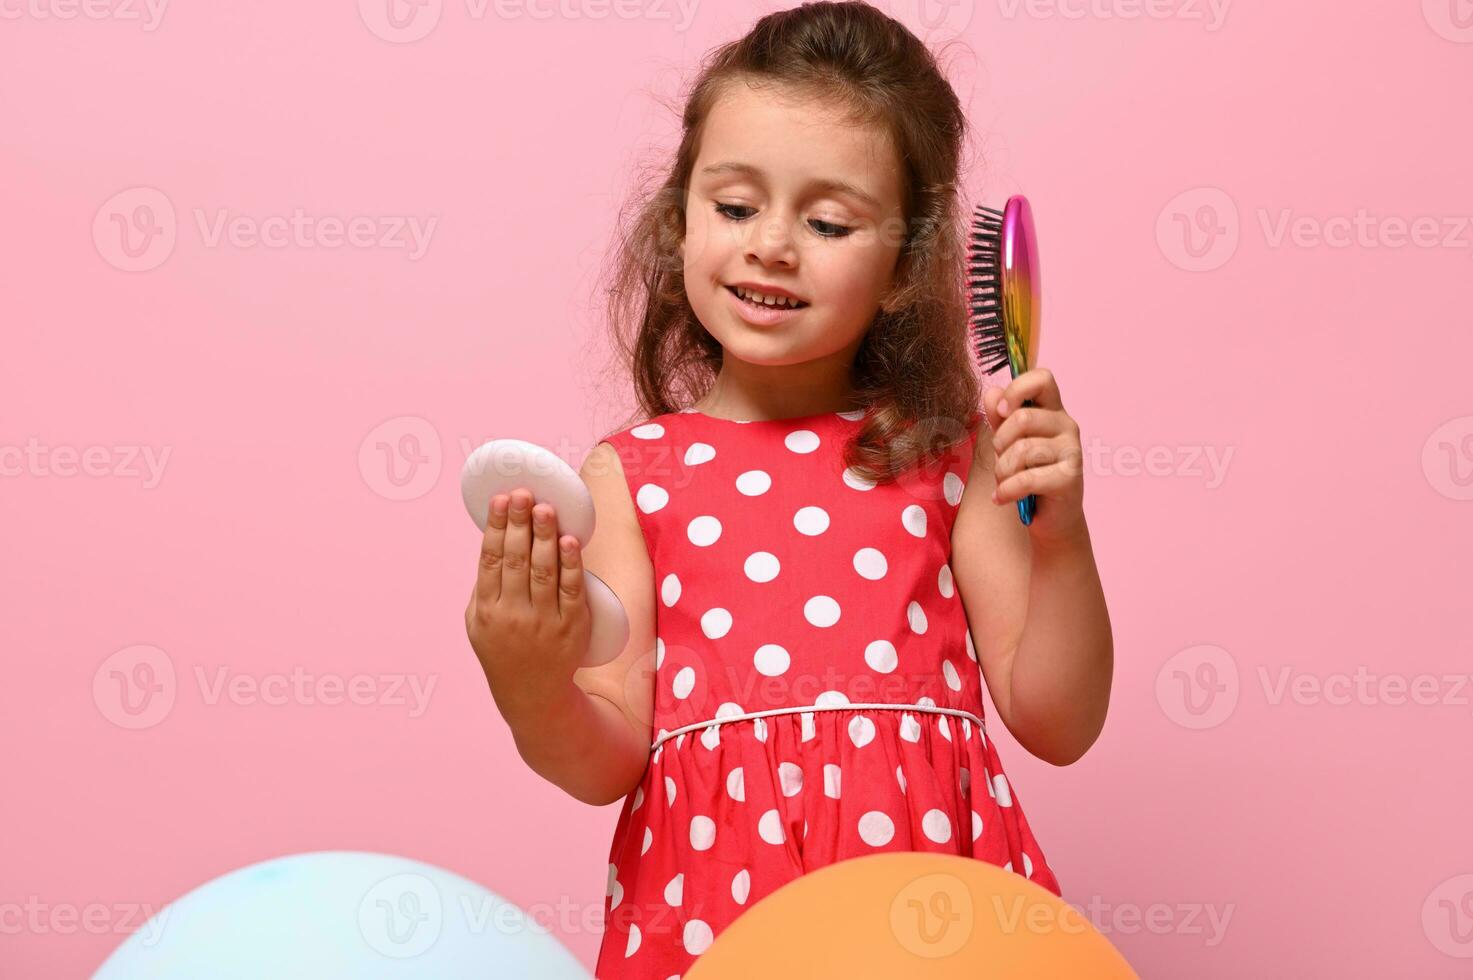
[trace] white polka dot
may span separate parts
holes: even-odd
[[[695,671],[693,667],[687,666],[677,672],[672,683],[672,690],[675,697],[681,699],[687,698],[693,690],[695,682]]]
[[[829,627],[837,623],[840,617],[840,607],[836,600],[826,595],[819,595],[811,598],[804,604],[804,617],[811,624],[818,627]]]
[[[962,688],[962,683],[957,670],[950,660],[943,660],[942,669],[945,681],[948,687],[955,691],[959,692]]]
[[[657,439],[663,436],[665,432],[663,425],[651,422],[629,429],[629,434],[635,438],[647,440],[653,439]]]
[[[828,529],[830,522],[829,516],[823,508],[816,506],[805,506],[796,512],[793,519],[794,526],[800,533],[810,536],[815,536],[821,534]]]
[[[716,832],[716,825],[713,819],[707,816],[699,815],[692,818],[690,825],[690,842],[693,849],[699,851],[708,850],[714,843]]]
[[[741,705],[733,702],[724,702],[718,707],[714,717],[718,719],[730,719],[742,715],[744,711]]]
[[[840,691],[834,690],[829,690],[819,694],[814,703],[815,707],[826,708],[831,708],[850,704],[850,702],[847,696]]]
[[[750,874],[748,870],[742,869],[733,877],[731,888],[733,899],[739,904],[745,904],[750,893]]]
[[[631,924],[629,928],[629,932],[625,954],[626,958],[630,957],[640,947],[641,937],[640,931],[637,925]]]
[[[943,563],[938,574],[938,589],[943,597],[950,598],[954,595],[954,580],[952,571],[949,564]]]
[[[875,723],[870,719],[862,715],[858,715],[852,718],[848,727],[848,732],[852,742],[858,748],[865,746],[874,739],[876,732]]]
[[[682,584],[676,574],[670,573],[663,579],[661,587],[661,599],[667,607],[673,606],[678,600],[682,591]]]
[[[749,579],[758,583],[770,582],[779,574],[780,564],[776,556],[768,552],[758,551],[748,556],[744,564],[744,572]]]
[[[917,537],[925,537],[927,525],[927,517],[924,508],[917,504],[913,504],[906,507],[902,513],[901,520],[904,527],[908,532]]]
[[[644,801],[644,791],[642,785],[636,789],[634,798],[631,807],[631,812],[638,809]]]
[[[824,792],[827,797],[835,799],[840,798],[841,790],[841,769],[838,765],[830,763],[824,765]]]
[[[951,740],[950,724],[947,716],[941,715],[937,717],[937,727],[940,734],[949,741]]]
[[[726,789],[729,796],[734,800],[740,802],[745,802],[744,783],[744,770],[739,766],[732,769],[728,774],[726,780]]]
[[[790,666],[791,658],[787,650],[778,644],[765,644],[756,650],[754,657],[754,664],[757,670],[765,676],[774,677],[783,674]]]
[[[665,507],[669,500],[669,493],[661,487],[654,484],[645,483],[636,491],[636,504],[643,513],[648,514],[654,513]]]
[[[964,633],[967,655],[976,663],[978,660],[977,653],[973,639],[969,631]]]
[[[1032,877],[1033,871],[1033,863],[1030,855],[1025,851],[1023,855],[1024,873],[1025,877]]]
[[[657,637],[656,642],[656,669],[662,666],[665,653],[665,646],[663,638]]]
[[[861,491],[867,491],[872,489],[877,485],[874,481],[867,478],[847,466],[843,472],[842,479],[845,484],[853,489]]]
[[[757,718],[753,720],[753,736],[760,742],[766,743],[767,738],[767,726],[765,718]]]
[[[917,720],[910,713],[902,713],[899,732],[901,738],[912,743],[917,743],[921,735],[921,729]]]
[[[716,449],[707,443],[697,442],[690,445],[685,454],[684,459],[685,465],[699,465],[714,459],[716,455]]]
[[[927,838],[936,843],[943,844],[949,841],[952,836],[952,825],[949,817],[941,809],[931,809],[922,817],[922,828]]]
[[[992,778],[992,785],[997,799],[1000,806],[1012,806],[1012,801],[1009,786],[1005,774],[999,773]]]
[[[710,546],[719,538],[722,531],[721,523],[715,516],[704,515],[697,517],[690,521],[687,530],[688,539],[694,544],[703,547]]]
[[[888,564],[884,554],[872,547],[865,547],[854,554],[853,565],[857,573],[864,578],[873,581],[883,578],[887,572]]]
[[[801,767],[791,762],[782,762],[779,767],[779,777],[781,789],[784,796],[792,797],[801,791],[803,783],[803,773]]]
[[[683,944],[688,953],[695,955],[699,955],[707,950],[713,941],[713,930],[707,923],[699,919],[691,919],[686,922],[683,931]]]
[[[759,835],[764,841],[775,845],[782,844],[787,838],[778,811],[774,809],[769,809],[760,816],[758,827]]]
[[[653,838],[652,829],[649,827],[645,827],[641,849],[642,856],[648,852],[652,844]]]
[[[867,645],[864,655],[866,663],[875,671],[881,673],[892,673],[898,665],[898,659],[897,652],[893,644],[886,640],[876,640]]]
[[[860,818],[858,824],[859,835],[864,842],[873,847],[881,847],[890,842],[894,835],[894,824],[890,817],[879,811],[869,811]]]
[[[947,472],[943,479],[943,493],[948,504],[955,506],[959,504],[964,490],[964,481],[955,472]]]
[[[907,790],[907,784],[901,766],[897,766],[896,771],[897,780],[902,794],[904,794]]]
[[[807,454],[816,450],[820,444],[820,438],[815,432],[805,429],[799,429],[791,432],[785,437],[784,444],[790,451],[800,454]]]
[[[665,903],[673,907],[681,906],[683,894],[684,873],[678,873],[668,882],[664,890]]]
[[[744,496],[758,496],[770,489],[772,482],[770,475],[761,470],[752,470],[743,473],[736,479],[736,487]]]
[[[971,812],[972,824],[972,840],[975,841],[980,837],[983,831],[984,825],[982,817],[974,810]]]
[[[610,891],[611,900],[610,910],[617,907],[622,901],[624,894],[624,890],[622,884],[617,881],[613,881]]]
[[[731,614],[726,608],[715,607],[706,611],[701,618],[701,627],[704,634],[711,639],[718,639],[726,635],[731,628],[733,620]]]
[[[706,749],[714,751],[718,746],[720,742],[720,726],[716,725],[711,725],[704,729],[700,737],[701,743]]]
[[[812,713],[808,712],[803,712],[800,717],[801,741],[806,742],[812,740],[815,736],[815,721]]]
[[[962,718],[963,734],[963,739],[969,741],[971,737],[971,723],[969,718]]]
[[[920,604],[914,600],[909,603],[907,610],[907,618],[910,629],[917,634],[924,634],[928,627],[928,620]]]
[[[666,776],[664,779],[665,797],[667,806],[672,806],[677,794],[677,785],[672,777]]]

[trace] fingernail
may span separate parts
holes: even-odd
[[[999,414],[1006,414],[1008,410],[1008,405],[1005,399],[1000,399],[998,403],[998,408]]]

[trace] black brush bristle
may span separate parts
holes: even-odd
[[[968,251],[968,280],[970,333],[975,354],[983,372],[989,374],[1009,365],[1006,339],[1001,318],[1001,299],[1000,292],[1002,211],[982,205],[975,205]]]

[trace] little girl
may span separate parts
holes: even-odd
[[[967,335],[963,230],[956,191],[965,117],[929,51],[900,24],[863,3],[814,3],[763,17],[747,36],[718,50],[696,82],[684,111],[683,138],[662,188],[645,203],[618,253],[610,305],[641,406],[638,423],[606,436],[582,467],[598,511],[598,531],[580,555],[572,536],[558,538],[553,511],[521,491],[493,503],[482,570],[505,562],[499,600],[541,609],[575,638],[534,651],[482,655],[494,694],[529,765],[588,803],[625,798],[610,851],[599,979],[678,977],[743,910],[802,874],[837,861],[892,850],[971,855],[1061,892],[985,729],[981,688],[984,676],[1001,719],[1030,752],[1061,766],[1080,758],[1103,727],[1112,667],[1111,631],[1084,521],[1078,428],[1063,410],[1053,376],[1034,369],[982,399],[993,428],[984,427]],[[574,672],[587,626],[580,586],[585,566],[614,588],[629,613],[632,640],[616,662]],[[1034,523],[1022,526],[1014,502],[1031,492],[1039,496]],[[502,622],[503,649],[515,647],[515,622]]]

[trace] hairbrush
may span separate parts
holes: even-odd
[[[1037,248],[1030,205],[1023,195],[1010,196],[1002,210],[976,204],[968,250],[968,280],[970,332],[976,356],[983,373],[990,374],[1006,364],[1014,378],[1029,370],[1036,359],[1040,328],[1040,284]],[[1025,526],[1031,523],[1037,504],[1034,493],[1016,501],[1020,519]],[[1032,405],[1031,400],[1024,400],[1024,406]]]

